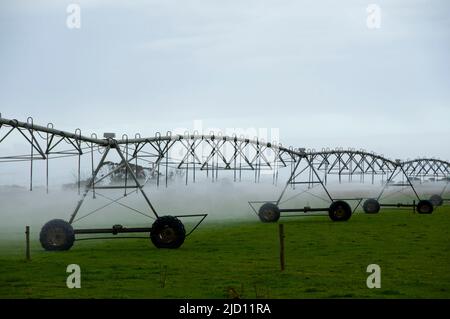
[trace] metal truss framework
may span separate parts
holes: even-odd
[[[32,118],[28,118],[26,122],[0,118],[0,144],[16,131],[30,147],[29,153],[24,155],[10,155],[0,154],[0,162],[26,161],[30,163],[30,191],[33,187],[33,178],[34,160],[46,160],[46,183],[48,191],[49,177],[49,159],[73,156],[78,157],[78,189],[81,194],[80,166],[82,154],[90,154],[92,176],[86,186],[82,197],[70,219],[70,223],[76,221],[77,213],[88,193],[92,191],[93,197],[101,189],[122,188],[126,197],[128,188],[139,190],[148,204],[150,212],[157,218],[159,217],[130,164],[146,163],[156,175],[158,186],[168,184],[168,169],[184,170],[185,174],[185,182],[195,182],[201,175],[214,181],[218,179],[220,170],[231,172],[234,181],[251,178],[255,182],[260,182],[263,170],[265,177],[269,176],[274,184],[278,183],[280,169],[285,168],[289,170],[289,176],[283,190],[276,203],[280,204],[288,186],[294,189],[299,185],[305,185],[309,189],[316,186],[322,187],[331,203],[335,200],[326,188],[329,175],[337,175],[340,182],[346,179],[350,181],[358,179],[362,182],[369,179],[373,184],[376,176],[385,177],[384,187],[379,195],[378,201],[396,176],[402,173],[407,182],[396,186],[411,187],[418,200],[421,200],[414,186],[412,180],[430,175],[448,181],[450,174],[450,162],[433,159],[421,159],[403,162],[399,160],[394,161],[379,155],[361,150],[328,149],[318,152],[284,147],[280,144],[234,136],[186,134],[182,135],[173,135],[169,131],[165,136],[158,133],[153,137],[142,138],[138,133],[133,138],[123,135],[121,139],[105,138],[98,138],[96,134],[84,136],[79,129],[72,133],[58,130],[50,123],[46,126],[35,125]],[[101,177],[96,176],[108,156],[114,150],[122,161],[115,169]],[[101,183],[107,177],[121,169],[126,171],[125,184],[120,186],[106,186]],[[101,160],[97,165],[93,157],[96,152],[101,154]],[[295,211],[307,212],[315,210],[306,207]]]

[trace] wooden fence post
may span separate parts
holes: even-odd
[[[25,230],[26,238],[26,260],[29,261],[31,260],[30,251],[30,226],[26,226],[26,232]]]
[[[284,231],[284,226],[283,224],[279,224],[279,231],[280,249],[280,263],[281,271],[284,271],[285,267],[285,251],[284,240],[285,236]]]

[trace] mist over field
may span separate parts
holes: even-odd
[[[259,221],[257,217],[249,205],[247,201],[273,201],[277,200],[286,182],[280,180],[276,186],[270,183],[235,182],[230,178],[221,178],[217,181],[205,180],[186,185],[181,181],[169,183],[167,188],[163,185],[147,184],[144,189],[159,215],[183,215],[204,213],[209,214],[202,226],[212,223],[243,221]],[[72,188],[52,187],[47,195],[45,187],[39,186],[30,191],[24,187],[0,186],[0,202],[2,203],[0,211],[0,241],[22,237],[26,225],[31,226],[33,239],[37,240],[40,229],[47,221],[56,218],[68,220],[80,198],[76,187]],[[139,214],[124,207],[114,203],[74,223],[75,228],[110,227],[115,224],[121,224],[126,227],[151,226],[153,219]],[[297,186],[294,190],[290,186],[284,195],[280,206],[284,208],[315,207],[327,208],[330,202],[324,190],[319,186],[309,189]],[[381,189],[381,184],[351,182],[344,182],[340,184],[335,182],[327,184],[327,189],[334,199],[366,198],[377,197]],[[123,190],[97,190],[96,200],[92,198],[92,191],[90,191],[77,216],[82,217],[110,202],[99,194],[115,199],[123,196]],[[149,215],[153,216],[141,194],[128,189],[128,196],[119,202]],[[426,198],[443,190],[445,183],[425,183],[415,186],[418,193]],[[401,187],[389,187],[386,191],[386,202],[397,197]],[[411,202],[414,198],[411,189],[404,189],[402,199]],[[197,218],[183,218],[188,229]],[[353,208],[359,202],[349,199],[349,203]],[[253,207],[257,210],[261,204],[256,202]]]

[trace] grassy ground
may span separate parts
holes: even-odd
[[[447,206],[430,215],[416,215],[410,211],[384,210],[378,215],[355,214],[348,223],[333,223],[326,217],[288,218],[280,220],[285,224],[286,240],[286,271],[279,271],[278,225],[249,222],[207,225],[199,228],[179,250],[158,250],[146,239],[90,241],[77,242],[69,252],[48,253],[42,250],[36,241],[32,246],[32,262],[24,261],[24,241],[12,240],[3,240],[0,245],[0,297],[7,298],[229,298],[233,290],[243,298],[450,298],[450,292],[450,210]],[[66,289],[66,266],[73,263],[80,265],[82,274],[82,289]],[[366,284],[366,266],[374,263],[381,266],[382,289],[367,289]]]

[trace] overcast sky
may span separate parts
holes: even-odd
[[[278,128],[281,142],[286,145],[316,148],[342,146],[372,150],[393,158],[412,158],[424,155],[450,159],[450,2],[417,0],[391,1],[341,1],[185,0],[121,1],[109,0],[63,1],[16,0],[0,2],[0,111],[4,117],[24,120],[33,115],[35,123],[44,124],[50,121],[58,128],[72,131],[78,127],[87,135],[94,131],[149,135],[182,127],[193,129],[194,120],[201,120],[204,128],[236,129],[259,128]],[[66,24],[69,3],[79,3],[81,10],[81,29],[69,29]],[[376,3],[381,9],[381,27],[373,30],[367,27],[367,5]]]

